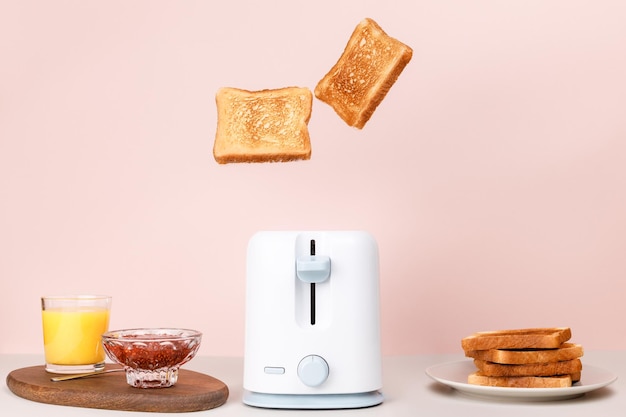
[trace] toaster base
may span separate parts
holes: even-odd
[[[383,402],[383,395],[378,391],[374,391],[361,393],[339,394],[312,394],[308,395],[290,394],[271,394],[255,392],[244,390],[243,397],[243,403],[247,405],[261,408],[284,409],[349,409],[370,407],[378,405]]]

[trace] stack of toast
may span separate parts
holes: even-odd
[[[477,370],[468,376],[468,384],[501,387],[532,388],[548,388],[569,387],[581,379],[583,349],[581,345],[569,342],[571,335],[571,329],[563,326],[554,328],[539,328],[492,331],[475,333],[462,339],[462,347],[467,357],[473,358]]]
[[[308,126],[312,108],[312,92],[307,87],[287,87],[278,89],[251,91],[234,88],[222,88],[215,94],[218,111],[218,122],[213,151],[215,160],[221,164],[237,162],[280,162],[310,159],[311,149]],[[387,35],[373,19],[365,18],[357,25],[338,61],[315,87],[315,97],[331,106],[340,117],[350,126],[362,129],[412,57],[412,48]]]

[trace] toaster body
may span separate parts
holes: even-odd
[[[244,403],[253,406],[271,408],[317,409],[332,408],[360,408],[379,404],[384,400],[380,391],[382,387],[379,304],[379,265],[378,248],[375,240],[369,233],[358,231],[305,231],[301,232],[259,232],[250,239],[247,252],[246,291],[246,325],[244,363]]]

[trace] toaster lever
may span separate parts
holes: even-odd
[[[296,258],[296,272],[299,279],[308,283],[320,283],[328,279],[330,275],[330,258],[327,256],[308,256]]]

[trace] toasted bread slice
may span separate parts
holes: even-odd
[[[495,363],[474,359],[474,363],[483,376],[541,376],[568,375],[574,374],[582,371],[582,362],[578,359],[548,363],[513,365],[495,364]]]
[[[549,349],[524,349],[520,350],[500,349],[494,349],[475,351],[466,351],[465,355],[469,357],[495,363],[504,364],[525,364],[540,363],[555,362],[575,359],[583,356],[584,352],[582,345],[570,343],[564,343],[559,348]]]
[[[529,388],[559,388],[570,387],[573,382],[570,375],[566,375],[543,377],[529,376],[507,377],[496,377],[483,375],[479,371],[468,375],[468,384],[496,387]]]
[[[505,330],[482,332],[475,333],[462,339],[462,347],[465,352],[470,351],[494,349],[537,349],[558,348],[565,342],[571,338],[571,330],[567,327],[561,327],[559,328],[539,328],[525,329]]]
[[[217,128],[213,151],[215,160],[221,164],[236,162],[277,162],[310,159],[311,149],[308,125],[312,108],[312,93],[308,88],[292,87],[271,90],[251,91],[226,87],[220,89],[216,95],[218,114]]]
[[[387,35],[379,25],[372,19],[366,18],[359,23],[349,39],[344,51],[337,62],[331,69],[318,83],[314,91],[317,98],[330,105],[343,120],[350,126],[362,129],[386,95],[412,57],[412,49],[403,43]]]

